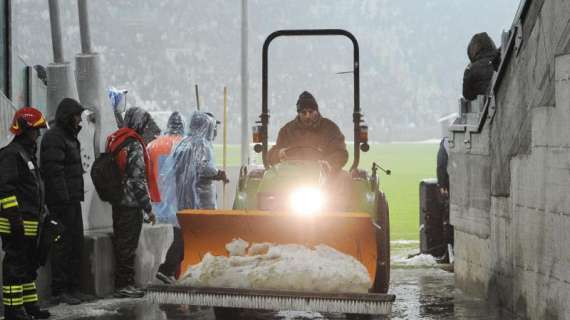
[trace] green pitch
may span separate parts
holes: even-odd
[[[393,172],[390,176],[380,173],[380,182],[382,190],[386,193],[390,208],[391,240],[419,240],[419,184],[422,179],[436,177],[436,156],[439,145],[435,143],[431,144],[415,143],[395,143],[393,144],[372,144],[369,152],[361,154],[360,168],[370,171],[373,161]],[[228,145],[228,166],[239,166],[240,158],[239,145]],[[215,151],[217,164],[222,165],[222,145],[216,145]],[[347,168],[352,162],[352,144],[349,148],[351,155]]]
[[[392,171],[391,176],[380,173],[380,184],[382,189],[386,194],[390,209],[391,240],[419,240],[419,184],[422,179],[436,177],[436,160],[439,144],[403,143],[395,143],[393,144],[372,144],[369,153],[361,153],[361,161],[359,167],[370,170],[373,160],[384,168]]]

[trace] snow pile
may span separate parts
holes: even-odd
[[[412,257],[396,257],[394,262],[397,264],[409,266],[433,266],[437,265],[437,261],[436,260],[433,256],[426,254],[420,254]]]
[[[225,246],[231,256],[214,256],[209,253],[204,256],[201,262],[189,268],[178,284],[200,287],[224,287],[324,292],[366,293],[372,284],[366,268],[357,260],[351,256],[342,253],[326,245],[318,245],[313,249],[294,244],[278,245],[267,243],[255,243],[250,246],[245,240],[237,239]]]

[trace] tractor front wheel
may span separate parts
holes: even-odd
[[[389,208],[388,203],[383,192],[379,191],[377,195],[377,221],[380,228],[376,230],[376,240],[378,249],[376,274],[372,292],[377,293],[387,293],[388,291],[390,279],[390,239],[389,216]]]

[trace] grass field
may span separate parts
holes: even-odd
[[[372,144],[369,153],[361,153],[361,159],[359,167],[370,171],[373,161],[392,171],[390,176],[381,173],[380,182],[382,189],[386,193],[390,208],[390,222],[392,240],[416,240],[420,237],[418,232],[419,220],[419,183],[423,178],[436,178],[436,155],[439,144],[417,143],[395,143],[391,144]],[[239,145],[228,145],[228,166],[239,166]],[[218,165],[222,163],[222,147],[218,144],[215,151]],[[352,154],[352,146],[348,147]],[[348,167],[352,162],[352,155],[349,163]]]

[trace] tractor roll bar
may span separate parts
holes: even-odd
[[[281,30],[271,33],[266,39],[263,46],[262,59],[262,112],[260,117],[262,140],[262,155],[264,166],[268,168],[267,158],[268,144],[268,124],[269,120],[268,101],[268,51],[270,43],[276,38],[282,36],[344,36],[350,39],[353,45],[353,67],[354,89],[354,109],[353,113],[354,131],[354,159],[351,167],[351,171],[358,167],[360,156],[360,146],[361,142],[359,138],[360,126],[362,119],[362,115],[360,111],[359,86],[359,48],[357,40],[350,32],[340,29],[300,29],[296,30]]]

